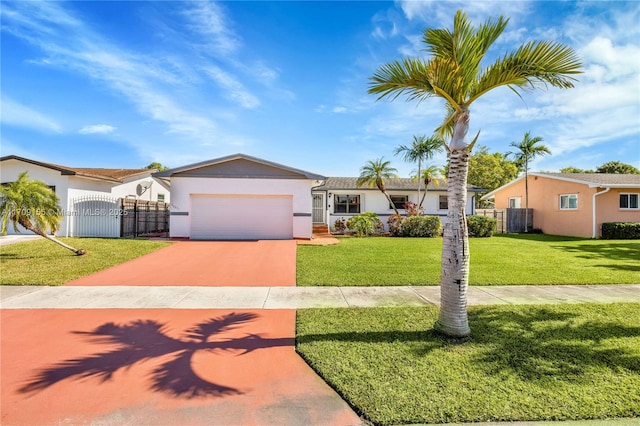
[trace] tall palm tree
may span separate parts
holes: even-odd
[[[435,186],[440,186],[440,182],[444,180],[443,176],[444,174],[441,168],[434,165],[428,165],[421,171],[419,175],[413,177],[424,182],[425,190],[419,202],[419,207],[422,207],[428,191],[428,185],[433,182]]]
[[[59,205],[59,197],[43,182],[29,179],[27,172],[22,172],[16,181],[0,187],[0,204],[1,220],[0,231],[3,235],[7,235],[7,224],[11,223],[15,231],[19,232],[18,225],[72,251],[79,256],[87,252],[83,249],[76,249],[48,235],[48,231],[53,233],[58,229],[62,214]]]
[[[397,169],[391,167],[390,161],[386,161],[382,158],[374,160],[369,160],[360,170],[360,175],[357,180],[356,183],[358,187],[365,185],[369,187],[376,187],[385,195],[396,214],[400,214],[386,191],[385,180],[393,179],[397,178]]]
[[[470,143],[464,140],[469,128],[470,107],[476,100],[494,89],[506,86],[519,95],[521,89],[534,88],[538,85],[571,88],[576,80],[573,76],[581,72],[581,62],[573,49],[558,43],[545,41],[531,41],[506,54],[483,69],[482,62],[491,46],[506,28],[509,20],[501,16],[496,20],[491,19],[476,28],[471,23],[464,12],[460,10],[454,15],[453,30],[427,28],[424,33],[423,41],[430,56],[426,59],[407,58],[391,62],[379,68],[370,79],[369,93],[379,95],[378,99],[389,97],[394,100],[401,95],[407,95],[408,100],[422,100],[432,97],[445,99],[446,111],[444,122],[436,132],[451,139],[446,147],[449,157],[448,194],[448,216],[444,230],[441,275],[441,309],[434,329],[448,336],[467,338],[470,334],[466,307],[469,270],[469,251],[465,212],[468,159],[479,132]]]
[[[395,149],[394,153],[397,155],[402,154],[404,162],[417,163],[418,165],[418,176],[422,176],[421,169],[422,162],[432,158],[436,152],[441,152],[443,149],[444,141],[439,137],[435,135],[427,138],[426,136],[415,136],[414,134],[411,146],[401,145]],[[422,180],[418,178],[417,199],[421,206],[420,196]]]
[[[526,132],[521,142],[513,142],[509,145],[517,149],[517,151],[507,154],[514,157],[516,165],[520,168],[524,167],[525,177],[525,229],[524,233],[528,232],[528,174],[529,162],[537,157],[551,154],[551,151],[544,145],[537,145],[545,139],[538,136],[531,138],[530,132]]]

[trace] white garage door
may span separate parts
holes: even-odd
[[[293,239],[293,196],[246,195],[191,195],[191,239]]]

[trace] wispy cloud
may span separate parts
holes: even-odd
[[[104,124],[98,124],[94,125],[89,125],[85,126],[78,130],[78,133],[83,134],[107,134],[111,133],[116,130],[116,127],[110,125]]]
[[[135,106],[142,115],[167,125],[167,133],[183,135],[196,141],[210,141],[212,133],[218,130],[214,121],[207,115],[193,111],[180,103],[179,99],[172,95],[173,85],[181,84],[179,76],[172,73],[172,69],[163,67],[152,58],[122,49],[108,42],[70,14],[64,7],[64,3],[40,2],[16,2],[3,12],[5,18],[3,24],[15,35],[22,38],[39,47],[46,56],[42,63],[47,66],[54,66],[77,72],[92,79],[103,82],[117,95],[126,99]]]
[[[61,125],[54,119],[45,114],[11,99],[7,97],[3,96],[1,100],[2,109],[1,120],[4,125],[33,129],[41,132],[52,133],[62,133],[63,129]]]
[[[204,45],[210,52],[216,56],[220,54],[228,54],[236,52],[242,46],[242,40],[231,28],[229,19],[225,13],[222,6],[218,3],[205,1],[188,2],[182,14],[188,21],[188,27],[193,31],[203,36],[202,40]]]
[[[215,66],[209,66],[203,69],[211,79],[217,83],[225,92],[227,98],[237,103],[245,108],[251,109],[260,105],[260,102],[258,98],[247,90],[246,90],[244,86],[230,74]]]

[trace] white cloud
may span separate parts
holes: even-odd
[[[104,124],[97,124],[95,125],[88,125],[81,128],[77,133],[84,134],[107,134],[111,133],[116,130],[116,127],[110,125]]]
[[[1,101],[2,109],[1,120],[3,124],[13,126],[32,129],[43,132],[61,133],[63,131],[62,126],[50,117],[27,106],[13,100],[7,97],[2,97]]]
[[[11,4],[14,8],[2,23],[16,35],[41,48],[45,55],[48,66],[62,67],[106,84],[115,94],[123,97],[136,107],[141,114],[167,126],[167,133],[178,134],[192,139],[196,142],[211,140],[213,132],[218,130],[216,125],[210,117],[210,113],[200,113],[191,109],[192,102],[187,106],[180,105],[180,99],[173,95],[170,85],[179,83],[181,79],[152,58],[131,53],[112,45],[66,12],[59,3],[41,2],[19,2]]]
[[[477,23],[485,21],[488,17],[493,16],[497,17],[502,14],[512,18],[528,14],[529,6],[527,1],[503,1],[497,0],[491,1],[487,0],[479,1],[447,0],[425,0],[421,1],[409,0],[401,0],[396,2],[399,4],[407,19],[412,20],[419,20],[434,23],[438,23],[440,27],[451,27],[453,23],[453,16],[458,9],[464,10],[467,14],[471,21]]]
[[[188,19],[190,28],[204,37],[205,45],[210,49],[212,54],[229,54],[235,52],[242,44],[241,40],[228,25],[229,19],[225,14],[223,8],[218,3],[214,2],[197,1],[188,3],[188,7],[181,13]]]
[[[204,70],[219,86],[225,90],[227,94],[227,98],[237,103],[243,107],[250,109],[255,108],[260,105],[259,99],[254,95],[245,89],[243,85],[230,74],[215,66],[208,66]]]

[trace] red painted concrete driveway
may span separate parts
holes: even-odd
[[[296,240],[261,240],[257,241],[187,241],[174,243],[168,247],[119,265],[70,282],[65,285],[90,286],[121,285],[136,286],[295,286],[296,278]]]
[[[108,309],[99,310],[33,309],[1,310],[1,425],[102,424],[109,425],[357,425],[361,421],[349,408],[294,352],[295,310],[245,311],[215,310],[164,310]]]

